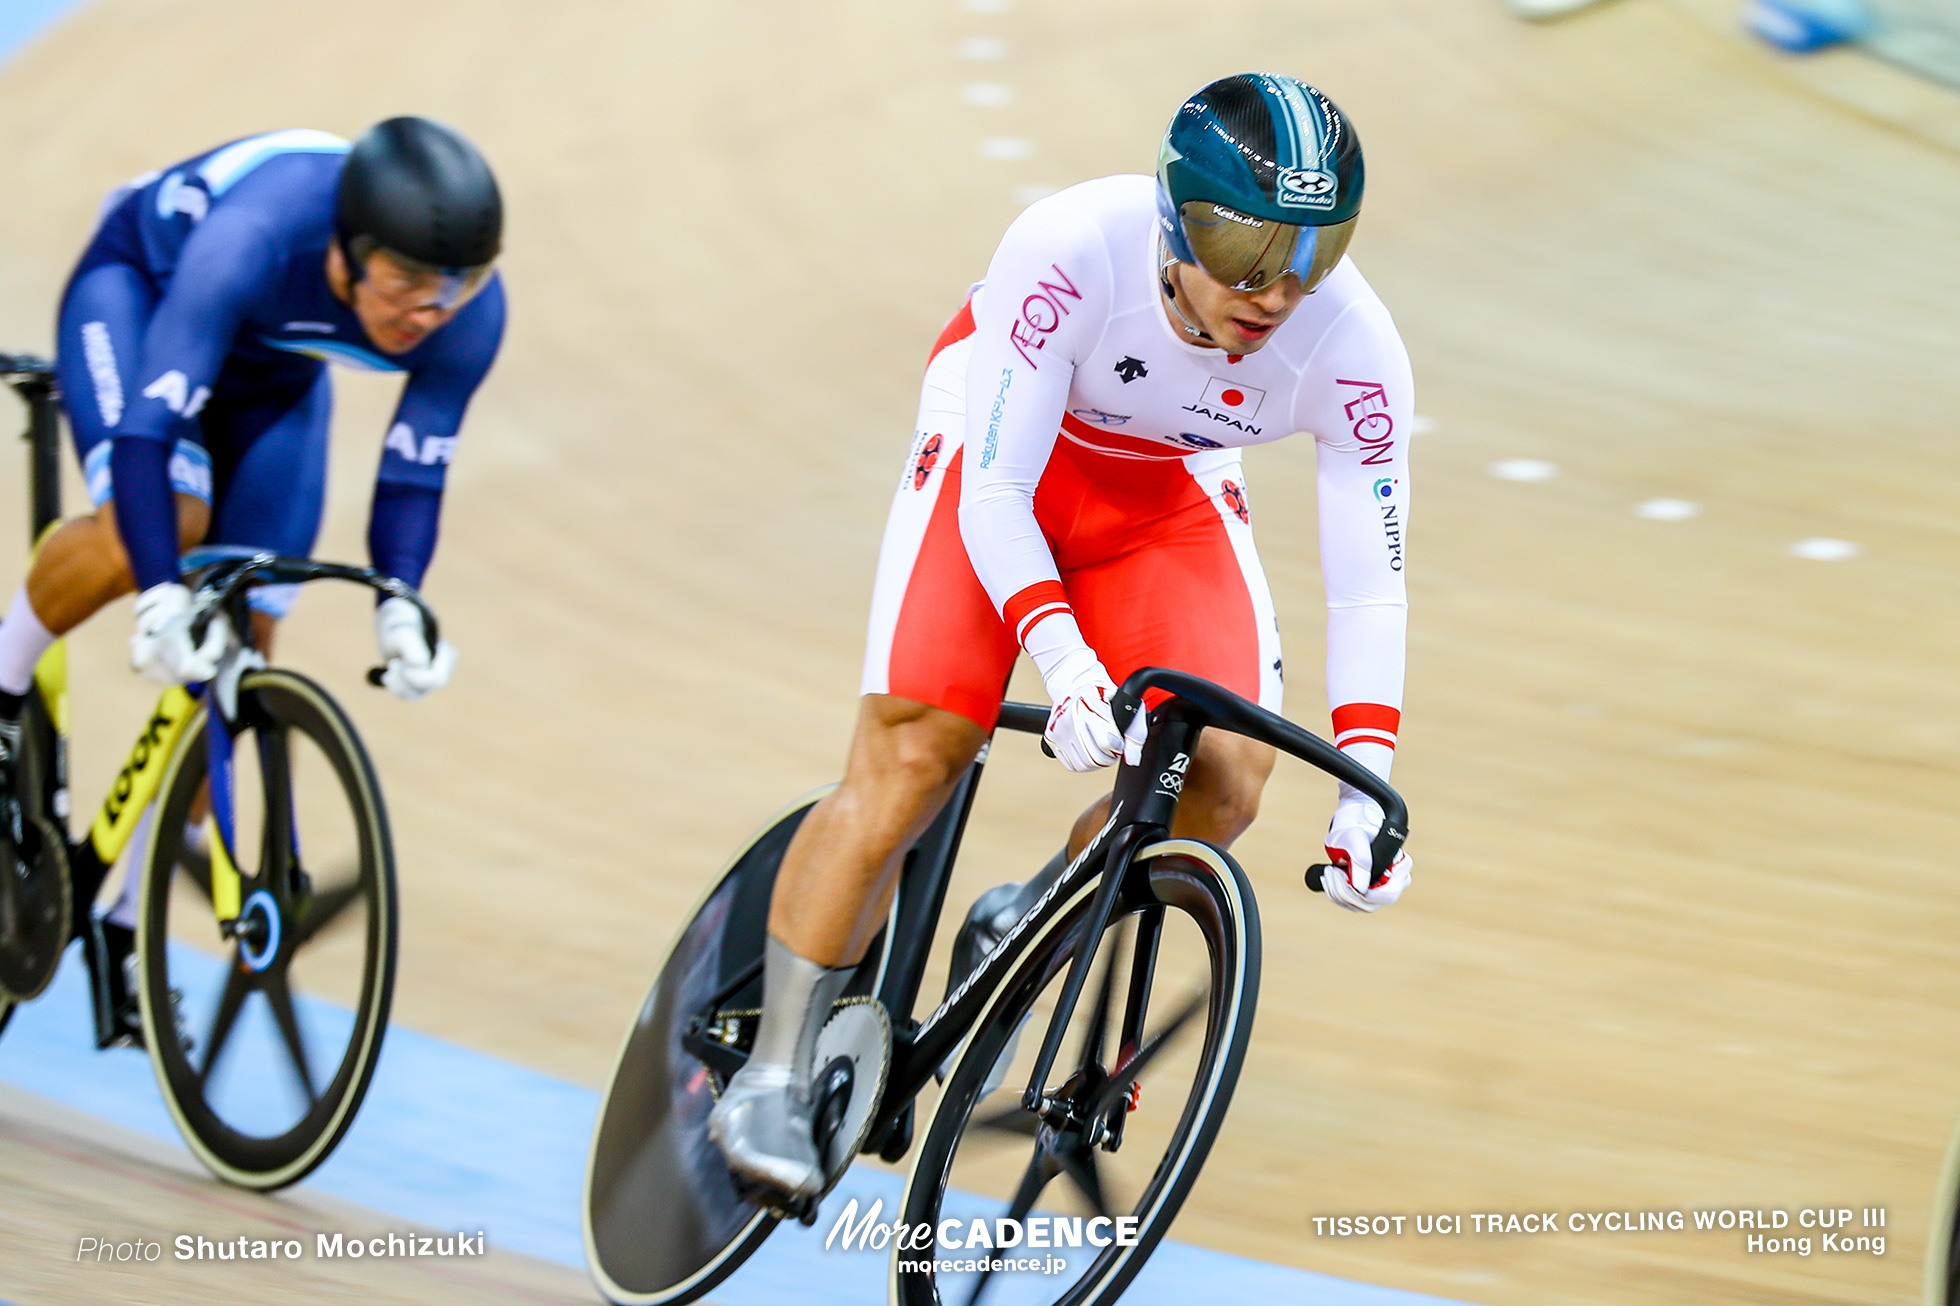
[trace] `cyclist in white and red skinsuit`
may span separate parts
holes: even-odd
[[[1292,78],[1254,75],[1214,82],[1179,111],[1158,178],[1119,175],[1081,184],[1031,205],[1007,231],[982,282],[940,336],[927,369],[917,430],[886,527],[874,592],[859,722],[843,784],[814,808],[785,854],[772,903],[762,1023],[751,1058],[718,1103],[710,1127],[738,1175],[796,1197],[821,1188],[808,1127],[809,1043],[886,912],[903,852],[929,822],[993,728],[1009,670],[1022,650],[1035,661],[1054,706],[1045,737],[1070,770],[1110,766],[1124,751],[1107,700],[1128,673],[1153,664],[1198,674],[1278,712],[1283,673],[1275,613],[1253,539],[1241,448],[1303,432],[1316,442],[1320,552],[1329,608],[1327,679],[1337,746],[1386,779],[1399,729],[1406,627],[1404,563],[1412,386],[1408,357],[1388,312],[1343,252],[1359,206],[1362,165],[1352,129],[1331,102]],[[1206,732],[1192,761],[1173,833],[1227,845],[1251,823],[1274,758],[1270,747],[1224,732]],[[1363,912],[1394,902],[1409,881],[1406,855],[1388,869],[1368,864],[1381,810],[1345,785],[1327,836],[1329,898]],[[1005,885],[978,903],[956,950],[955,979],[1020,912],[1028,891]],[[1107,798],[1079,819],[1068,848],[1035,882],[1054,875],[1105,820]],[[1201,183],[1236,167],[1265,189],[1246,198]]]

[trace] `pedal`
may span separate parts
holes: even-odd
[[[738,1197],[783,1219],[814,1225],[821,1202],[844,1176],[853,1158],[864,1149],[887,1082],[892,1044],[889,1017],[883,1005],[871,997],[855,997],[838,1002],[816,1039],[813,1061],[817,1068],[812,1079],[812,1135],[825,1176],[823,1187],[814,1195],[798,1198],[730,1171],[731,1181]]]
[[[912,1141],[915,1124],[915,1103],[909,1102],[895,1116],[883,1134],[867,1142],[865,1151],[872,1153],[888,1163],[896,1164],[907,1154]]]
[[[127,948],[111,945],[106,931],[124,929],[91,914],[83,938],[84,959],[91,977],[91,996],[97,1048],[101,1050],[119,1046],[144,1047],[140,1014],[131,998],[122,970],[123,958],[129,954]]]

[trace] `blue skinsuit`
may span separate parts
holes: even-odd
[[[408,374],[382,450],[368,535],[375,567],[419,585],[434,549],[443,483],[466,405],[496,356],[506,315],[502,281],[496,276],[454,318],[404,355],[383,355],[325,282],[336,190],[349,143],[322,132],[294,129],[241,140],[140,179],[114,193],[63,297],[58,326],[57,372],[79,455],[97,504],[111,497],[139,589],[178,575],[174,490],[209,499],[214,507],[208,542],[306,556],[317,535],[324,504],[331,391],[325,361]],[[266,594],[276,615],[291,596]]]

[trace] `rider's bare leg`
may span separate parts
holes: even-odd
[[[29,599],[42,623],[56,636],[64,635],[113,600],[134,591],[135,582],[115,519],[114,502],[106,501],[91,515],[68,519],[46,541],[37,552],[26,582]],[[202,540],[210,525],[211,506],[201,499],[180,493],[176,495],[179,551],[187,550]]]
[[[825,966],[856,965],[884,918],[896,885],[903,854],[931,821],[985,741],[986,735],[969,718],[888,694],[863,696],[843,782],[815,806],[798,830],[784,856],[772,902],[769,932],[796,953]]]
[[[0,716],[17,710],[16,697],[26,692],[38,662],[49,646],[107,603],[134,588],[128,564],[116,527],[112,503],[105,502],[94,514],[69,520],[56,529],[37,551],[27,579],[13,597],[5,621],[0,623]],[[209,505],[181,494],[177,496],[180,548],[202,538],[210,522]]]
[[[986,738],[971,720],[917,702],[885,695],[864,696],[843,781],[805,817],[785,854],[774,888],[764,970],[764,1007],[749,1059],[724,1090],[710,1116],[709,1133],[737,1174],[797,1198],[814,1197],[825,1177],[813,1140],[810,1078],[816,1035],[890,904],[904,850],[924,831]]]

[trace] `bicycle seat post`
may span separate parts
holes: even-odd
[[[36,357],[0,355],[0,371],[28,408],[30,421],[22,437],[29,443],[30,517],[30,541],[38,541],[47,527],[61,520],[60,442],[59,437],[59,392],[50,363]]]

